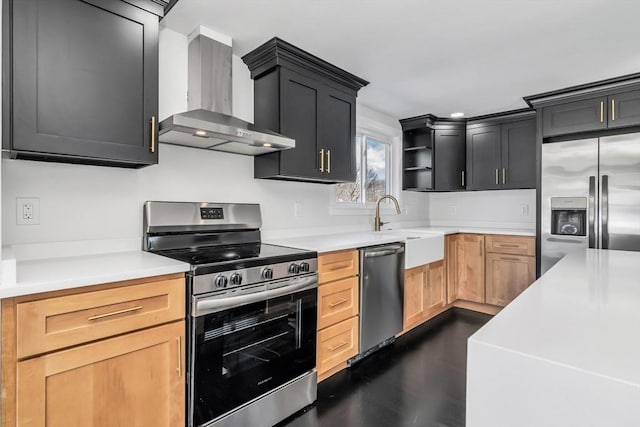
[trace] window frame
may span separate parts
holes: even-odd
[[[368,139],[388,145],[387,152],[385,177],[386,183],[386,194],[390,194],[397,198],[402,206],[401,191],[401,161],[400,138],[364,129],[358,131],[355,138],[360,141],[360,151],[355,153],[359,157],[361,166],[360,189],[361,201],[357,202],[341,202],[337,200],[337,184],[333,186],[331,205],[330,211],[331,215],[359,215],[373,213],[376,207],[376,201],[366,201],[366,187],[364,176],[366,176],[366,143]],[[395,212],[395,207],[391,206],[390,200],[386,199],[380,205],[381,212]]]

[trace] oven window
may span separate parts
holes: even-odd
[[[314,368],[316,348],[316,317],[317,291],[314,289],[262,302],[247,305],[192,319],[195,327],[193,381],[194,425],[198,426],[211,420],[258,396],[291,380]]]
[[[222,377],[233,377],[262,364],[267,363],[287,355],[300,348],[301,342],[301,333],[300,324],[302,313],[300,300],[294,301],[282,301],[272,305],[267,304],[264,310],[260,309],[237,318],[230,318],[228,323],[212,332],[212,336],[216,335],[224,337],[221,373]]]

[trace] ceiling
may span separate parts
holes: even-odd
[[[200,24],[233,37],[234,54],[242,56],[275,35],[370,82],[358,95],[362,103],[400,119],[428,113],[446,117],[457,110],[475,116],[525,107],[523,96],[632,73],[640,72],[640,0],[290,0],[180,0],[163,20],[164,26],[187,35]]]

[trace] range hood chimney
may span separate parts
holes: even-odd
[[[252,124],[232,116],[232,49],[230,43],[226,44],[206,36],[201,26],[189,43],[188,54],[188,111],[174,115],[162,121],[159,127],[159,141],[170,144],[249,155],[257,155],[295,147],[295,141],[271,131],[258,129]]]

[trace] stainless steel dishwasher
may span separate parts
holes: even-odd
[[[358,360],[366,356],[380,347],[394,341],[395,335],[403,329],[404,264],[405,248],[403,243],[395,243],[387,245],[363,248],[360,251],[360,320],[359,355],[355,357]]]

